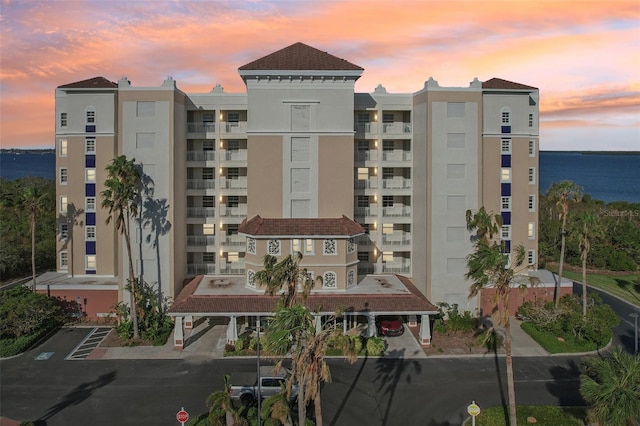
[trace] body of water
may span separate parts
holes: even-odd
[[[552,183],[564,180],[570,180],[584,187],[584,192],[593,198],[607,202],[622,201],[640,203],[640,154],[597,154],[574,152],[564,152],[542,151],[540,155],[539,171],[540,191],[544,193]],[[0,153],[0,176],[7,179],[12,180],[30,175],[54,179],[56,175],[55,168],[55,155],[54,151],[32,153],[23,151],[19,154],[6,152]]]

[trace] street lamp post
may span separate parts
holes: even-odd
[[[638,320],[639,314],[634,312],[629,315],[634,318],[634,331],[635,329],[634,338],[634,354],[638,355]]]

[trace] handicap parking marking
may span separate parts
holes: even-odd
[[[36,355],[35,360],[41,361],[50,359],[54,354],[56,352],[41,352],[37,357]]]
[[[68,360],[81,360],[86,359],[93,350],[98,347],[101,342],[105,339],[112,329],[113,328],[101,327],[97,327],[92,329],[89,333],[71,352],[65,359]]]

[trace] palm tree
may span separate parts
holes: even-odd
[[[46,193],[36,186],[27,186],[22,193],[22,203],[23,207],[29,214],[31,238],[31,254],[32,276],[32,290],[36,292],[36,273],[35,250],[35,232],[37,217],[44,209],[48,207],[48,198]]]
[[[635,425],[640,416],[640,356],[628,354],[618,347],[604,357],[594,357],[588,358],[583,362],[580,386],[581,397],[590,405],[589,416],[600,424],[612,426],[628,426]]]
[[[525,265],[526,253],[524,246],[518,245],[512,252],[512,260],[503,250],[503,245],[499,242],[490,242],[485,238],[479,238],[474,245],[474,251],[467,258],[467,272],[464,276],[472,282],[470,289],[470,297],[476,297],[481,289],[490,286],[495,289],[494,301],[495,305],[494,312],[496,319],[495,324],[504,326],[504,341],[506,360],[510,422],[512,426],[516,426],[516,406],[510,326],[510,314],[509,305],[512,285],[518,288],[526,288],[527,284],[535,284],[535,278],[520,274],[528,267]],[[488,226],[492,229],[497,228],[497,224]],[[470,226],[472,230],[477,228]]]
[[[283,306],[291,307],[295,304],[298,285],[302,284],[303,298],[306,298],[313,286],[313,280],[305,268],[300,268],[299,264],[302,259],[302,254],[298,251],[295,256],[289,255],[279,262],[276,257],[269,255],[264,255],[264,269],[256,273],[255,277],[257,284],[266,286],[265,294],[272,296],[280,292],[285,287],[282,297]]]
[[[104,184],[106,189],[101,192],[102,202],[102,208],[108,208],[107,225],[113,220],[116,229],[124,236],[128,258],[129,274],[128,278],[130,297],[130,307],[133,326],[133,340],[139,340],[139,334],[136,301],[136,280],[134,273],[131,245],[130,219],[137,217],[140,179],[140,172],[135,163],[135,159],[127,160],[126,155],[120,155],[112,160],[107,167],[108,177]]]
[[[285,386],[280,393],[271,396],[265,399],[261,406],[261,412],[260,414],[263,420],[273,419],[284,425],[292,425],[291,409]]]
[[[316,329],[313,314],[304,306],[298,303],[291,307],[281,306],[276,312],[267,329],[266,349],[274,354],[278,360],[275,368],[281,367],[284,357],[290,354],[292,363],[291,378],[287,383],[287,395],[291,396],[294,380],[298,386],[297,404],[298,408],[298,424],[305,425],[307,403],[314,401],[315,417],[316,426],[322,426],[321,395],[321,384],[331,380],[331,374],[325,358],[329,343],[341,349],[350,363],[356,362],[357,354],[353,341],[338,329],[324,326],[320,331]],[[333,324],[331,320],[325,324]]]
[[[219,409],[225,412],[225,424],[228,426],[238,425],[241,421],[240,417],[233,404],[233,401],[231,397],[231,388],[230,377],[227,373],[224,377],[224,386],[223,390],[214,392],[207,398],[206,404],[209,409],[209,421],[216,421],[212,418],[215,410]]]
[[[566,226],[570,202],[579,202],[582,197],[582,187],[571,181],[565,180],[551,185],[548,190],[546,196],[556,201],[556,205],[560,211],[560,216],[562,220],[561,235],[561,248],[558,279],[556,284],[555,301],[556,309],[559,305],[562,276],[563,272],[566,237]]]
[[[587,259],[591,246],[591,241],[595,238],[601,237],[603,233],[598,217],[592,211],[586,211],[578,218],[579,234],[579,249],[581,254],[582,266],[582,282],[583,288],[582,292],[583,318],[586,319],[587,311],[587,277],[586,273],[587,265]]]
[[[500,232],[502,225],[502,216],[499,214],[495,214],[491,212],[487,212],[483,205],[475,214],[472,210],[466,210],[466,221],[468,230],[476,233],[472,239],[474,241],[482,240],[488,243],[496,235]]]

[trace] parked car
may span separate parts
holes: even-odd
[[[401,336],[404,332],[404,327],[402,318],[399,316],[379,316],[376,320],[378,330],[378,334],[384,336]]]
[[[231,385],[231,396],[232,400],[237,401],[244,405],[251,405],[258,397],[258,389],[261,399],[261,400],[280,393],[290,376],[290,372],[286,369],[282,369],[274,374],[272,367],[261,367],[260,374],[260,390],[258,387],[258,379],[256,379],[253,385]],[[291,398],[292,400],[297,397],[298,386],[294,384],[292,388]]]

